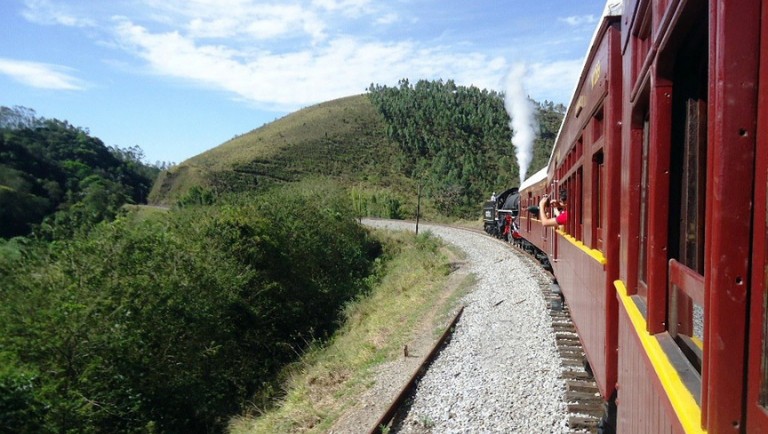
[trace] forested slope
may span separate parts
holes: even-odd
[[[443,215],[468,216],[477,212],[479,202],[492,191],[501,191],[519,184],[519,166],[511,140],[512,132],[509,126],[510,119],[504,107],[504,95],[493,91],[456,85],[451,81],[419,81],[414,85],[403,79],[397,87],[373,85],[369,88],[370,99],[387,120],[387,135],[398,144],[401,151],[398,159],[400,171],[424,184],[438,209]],[[546,164],[565,109],[562,105],[555,106],[551,103],[540,104],[533,102],[540,131],[534,146],[534,158],[530,166],[537,170]]]
[[[327,182],[291,184],[256,196],[230,196],[213,206],[177,208],[147,219],[128,214],[57,243],[29,243],[16,255],[0,256],[0,432],[143,433],[222,433],[230,417],[246,410],[257,398],[267,402],[280,394],[276,374],[314,341],[327,338],[337,327],[343,305],[367,291],[381,246],[358,224],[346,192]],[[313,218],[296,218],[296,209],[302,210]]]
[[[79,227],[113,217],[124,203],[145,203],[153,181],[160,169],[142,163],[143,155],[139,147],[124,149],[107,146],[99,139],[90,135],[88,131],[60,120],[37,118],[32,109],[0,107],[0,237],[27,236],[35,227],[40,235],[50,238],[66,236]]]
[[[500,191],[519,183],[518,168],[511,141],[512,133],[501,93],[470,87],[457,86],[451,81],[420,81],[414,85],[404,80],[393,88],[371,84],[367,94],[339,99],[303,109],[236,138],[188,160],[161,174],[150,195],[150,202],[165,204],[218,195],[224,192],[260,189],[277,183],[292,182],[309,177],[331,178],[353,190],[359,213],[363,215],[400,218],[415,215],[417,190],[421,184],[423,194],[422,211],[428,215],[471,216],[476,213],[480,202],[493,190]],[[536,105],[540,131],[534,147],[533,169],[543,167],[547,160],[564,111],[564,106],[547,102]]]

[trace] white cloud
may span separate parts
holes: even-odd
[[[318,8],[324,9],[328,11],[340,11],[345,14],[353,16],[358,16],[368,11],[371,7],[371,0],[311,0],[311,5]]]
[[[198,44],[195,40],[175,32],[153,34],[145,28],[124,20],[118,27],[118,33],[125,46],[147,62],[153,73],[192,81],[200,85],[226,91],[236,98],[274,109],[289,110],[343,96],[362,93],[371,82],[392,85],[402,78],[421,79],[455,78],[457,83],[492,88],[504,71],[504,62],[500,59],[488,59],[484,54],[455,52],[446,47],[424,48],[411,41],[391,42],[363,42],[347,37],[336,38],[316,48],[279,53],[264,50],[248,53],[223,46]]]
[[[526,83],[531,97],[538,101],[548,100],[563,103],[568,106],[570,100],[562,101],[560,95],[566,95],[569,99],[571,98],[583,66],[583,59],[575,59],[571,60],[557,61],[549,63],[538,63],[529,65],[529,73],[526,77]]]
[[[386,25],[391,24],[396,22],[400,19],[397,13],[388,13],[381,16],[375,20],[376,24],[382,25]]]
[[[79,16],[74,12],[66,9],[66,6],[52,4],[50,0],[25,0],[25,8],[21,13],[28,21],[40,24],[57,24],[72,27],[92,27],[96,24],[90,19]]]
[[[304,35],[310,36],[315,41],[322,40],[325,36],[325,27],[321,20],[311,11],[295,5],[267,5],[256,7],[242,7],[229,11],[220,11],[212,15],[203,15],[195,12],[189,25],[190,35],[197,37],[229,37],[239,35],[244,35],[259,40],[263,40],[289,36]]]
[[[564,22],[572,26],[587,25],[592,25],[597,23],[597,17],[594,15],[583,15],[579,16],[571,16],[562,18],[558,18],[558,21]]]
[[[32,87],[45,89],[62,90],[82,90],[84,87],[83,82],[62,71],[69,69],[64,67],[42,63],[15,60],[11,59],[0,58],[0,74],[4,74],[19,82]]]
[[[508,53],[504,55],[483,53],[468,44],[453,46],[434,46],[397,36],[383,40],[370,39],[370,34],[353,37],[343,30],[367,24],[389,24],[411,16],[402,15],[391,6],[376,5],[369,0],[271,0],[267,3],[256,0],[138,0],[138,7],[123,11],[125,16],[102,22],[100,26],[110,26],[115,39],[101,44],[122,49],[141,61],[148,70],[157,75],[184,80],[202,87],[223,91],[235,98],[273,109],[289,110],[330,99],[363,92],[370,83],[393,85],[400,79],[453,79],[458,84],[498,90],[503,88],[503,79],[509,68]],[[552,63],[531,64],[530,89],[532,98],[562,101],[562,95],[569,95],[580,69],[580,62],[559,61]],[[47,69],[48,74],[15,74],[17,79],[32,82],[57,88],[79,89],[82,85],[60,68],[39,64],[27,64]],[[36,9],[41,16],[58,17],[54,23],[65,24],[65,14],[53,14],[52,0],[26,0],[29,10]],[[596,21],[593,15],[561,19],[573,25]]]
[[[165,24],[178,29],[184,29],[194,38],[221,38],[244,37],[253,38],[258,41],[278,38],[308,36],[315,42],[325,39],[325,24],[314,9],[299,3],[263,3],[250,0],[186,0],[182,1],[166,0],[144,0],[155,22]]]

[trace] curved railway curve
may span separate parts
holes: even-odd
[[[448,344],[441,349],[410,393],[406,404],[388,424],[387,432],[414,433],[505,432],[549,432],[553,433],[594,432],[602,414],[601,399],[582,362],[583,356],[575,330],[549,273],[545,272],[532,258],[508,244],[489,237],[484,232],[431,224],[420,224],[420,230],[428,231],[466,252],[469,271],[476,276],[476,287],[462,300],[464,311]],[[414,230],[414,222],[379,220],[365,220],[366,225],[397,230]]]

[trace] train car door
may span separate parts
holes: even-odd
[[[758,120],[756,152],[754,194],[752,275],[751,282],[751,305],[749,327],[749,358],[746,432],[768,432],[768,5],[763,2],[760,38],[760,59],[758,99]]]

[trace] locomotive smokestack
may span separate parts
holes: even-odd
[[[527,169],[532,160],[533,144],[538,127],[534,115],[534,107],[532,102],[528,97],[524,85],[524,80],[527,70],[525,64],[518,64],[513,66],[507,78],[507,83],[505,95],[505,107],[511,119],[510,124],[513,133],[512,142],[516,150],[516,155],[519,166],[520,184],[526,179]]]

